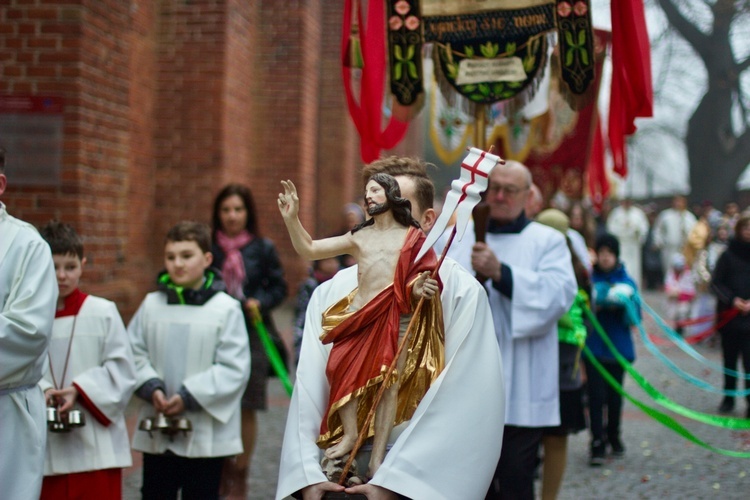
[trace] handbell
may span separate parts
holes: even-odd
[[[150,438],[154,438],[152,433],[154,425],[154,419],[152,418],[145,418],[140,421],[139,426],[139,430],[148,432]]]
[[[170,431],[171,427],[170,423],[166,416],[162,413],[158,413],[153,423],[153,428],[156,430],[160,430],[163,432]]]
[[[192,431],[192,425],[190,420],[184,417],[176,418],[172,422],[173,424],[173,428],[175,431],[182,432],[185,434]]]
[[[85,415],[79,410],[70,410],[68,414],[67,422],[70,427],[81,427],[85,425]]]
[[[139,430],[144,431],[151,432],[153,429],[153,419],[151,418],[145,418],[140,421],[139,426]]]
[[[46,419],[49,425],[50,424],[55,422],[59,422],[59,418],[57,408],[53,406],[48,406],[46,409]]]

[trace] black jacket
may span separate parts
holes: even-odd
[[[731,309],[733,301],[737,297],[745,300],[750,299],[750,243],[733,239],[724,253],[720,257],[713,272],[711,286],[718,299],[717,306],[718,313]],[[742,331],[750,333],[750,315],[739,314],[723,327],[721,331]]]
[[[258,299],[261,304],[261,313],[265,326],[273,333],[277,333],[270,314],[271,310],[281,304],[287,296],[287,284],[284,278],[284,272],[277,252],[272,242],[264,238],[255,238],[240,250],[245,268],[246,278],[243,287],[245,297]],[[221,270],[226,256],[218,245],[214,244],[212,250],[214,258],[213,265]],[[246,321],[249,331],[255,331],[252,322],[246,313]]]

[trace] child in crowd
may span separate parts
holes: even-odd
[[[691,311],[693,302],[696,297],[696,291],[694,275],[690,268],[686,264],[686,259],[681,253],[675,253],[672,258],[671,263],[671,267],[666,274],[664,289],[668,300],[669,310],[669,317],[673,323],[675,331],[681,336],[685,327],[680,323],[690,318]]]
[[[115,304],[108,300],[83,293],[78,287],[85,263],[82,240],[71,226],[54,221],[42,227],[40,232],[51,248],[59,290],[58,302],[49,349],[48,368],[39,384],[45,392],[47,405],[56,407],[63,421],[69,421],[70,412],[74,410],[83,414],[85,424],[63,433],[49,432],[41,499],[121,499],[121,469],[131,465],[127,430],[123,414],[135,386],[135,376],[132,352],[126,330]]]
[[[619,258],[620,245],[616,237],[605,232],[597,238],[595,247],[597,258],[592,277],[596,318],[619,353],[628,361],[632,363],[635,359],[635,350],[630,328],[641,312],[632,300],[637,290],[635,282],[627,273]],[[590,453],[590,466],[600,466],[604,463],[607,445],[611,446],[612,454],[616,457],[624,455],[625,450],[620,437],[620,427],[622,408],[622,398],[591,363],[586,363],[586,369],[588,389],[590,428],[592,437]],[[624,370],[596,330],[586,338],[586,345],[597,360],[619,384],[623,384]],[[607,406],[606,435],[605,430],[604,410]]]
[[[136,364],[136,394],[153,406],[143,406],[139,416],[141,420],[162,415],[174,423],[179,416],[188,419],[193,430],[185,432],[136,431],[133,441],[133,449],[144,452],[142,499],[174,499],[182,490],[182,498],[218,499],[222,467],[225,458],[242,452],[240,428],[240,400],[249,376],[250,360],[247,330],[239,302],[228,295],[218,272],[209,267],[212,262],[210,229],[206,225],[182,221],[167,232],[165,247],[165,270],[157,279],[159,290],[146,296],[128,327]]]
[[[330,279],[342,268],[338,258],[334,257],[333,258],[323,259],[313,261],[310,275],[299,287],[296,298],[295,311],[294,334],[295,358],[295,362],[299,359],[307,307],[313,292],[320,284]]]

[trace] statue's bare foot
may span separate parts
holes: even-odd
[[[324,453],[327,458],[333,459],[342,457],[348,453],[352,450],[356,441],[356,437],[351,437],[344,435],[341,441],[337,444],[328,448]]]
[[[382,460],[377,461],[373,460],[371,460],[369,464],[369,468],[367,474],[367,480],[372,479],[378,470],[382,463]]]
[[[349,478],[346,485],[349,487],[359,485],[365,484],[365,479],[355,475]]]

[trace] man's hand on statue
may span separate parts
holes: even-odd
[[[282,216],[285,219],[297,217],[299,208],[299,201],[296,188],[291,180],[280,181],[284,189],[284,192],[279,194],[277,202]]]
[[[392,491],[376,485],[368,484],[363,484],[346,488],[345,492],[349,494],[364,494],[368,500],[398,500],[398,495]]]
[[[494,281],[498,281],[501,277],[501,269],[500,262],[492,251],[485,243],[477,242],[472,247],[471,261],[472,267],[476,273],[490,278]]]
[[[437,280],[431,278],[431,273],[428,271],[423,271],[415,282],[414,288],[413,288],[415,297],[422,297],[429,301],[438,293],[439,289]]]
[[[326,482],[317,483],[306,487],[301,490],[303,500],[318,500],[322,499],[325,492],[340,492],[344,491],[344,487],[336,483],[325,481]]]

